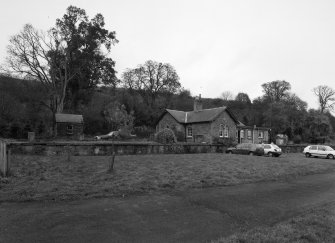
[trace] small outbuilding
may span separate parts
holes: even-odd
[[[83,136],[84,125],[83,116],[81,115],[71,114],[67,114],[57,113],[59,114],[55,114],[56,128],[56,136],[59,137],[80,138]]]

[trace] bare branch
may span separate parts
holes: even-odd
[[[328,110],[331,111],[333,111],[335,107],[335,90],[328,86],[324,85],[319,85],[313,89],[314,94],[317,96],[320,107],[320,112],[323,113]]]

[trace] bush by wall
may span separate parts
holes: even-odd
[[[165,144],[169,144],[176,143],[177,141],[176,137],[172,130],[168,128],[164,128],[164,129],[155,134],[155,141],[159,143]]]

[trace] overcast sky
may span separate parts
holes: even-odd
[[[175,67],[183,87],[190,90],[193,96],[201,93],[203,97],[219,97],[223,91],[230,91],[235,95],[239,92],[247,92],[252,100],[262,94],[261,83],[277,80],[285,80],[291,83],[293,92],[308,103],[310,108],[317,108],[317,100],[311,91],[314,87],[324,84],[335,88],[335,0],[182,0],[79,0],[52,0],[11,0],[1,2],[0,31],[0,62],[3,62],[10,36],[19,32],[27,22],[39,29],[47,30],[55,24],[56,18],[61,18],[70,4],[85,9],[90,18],[100,12],[105,18],[106,28],[117,32],[117,38],[120,42],[112,49],[111,56],[116,62],[116,68],[119,77],[126,68],[133,68],[149,59],[161,62],[167,62]]]

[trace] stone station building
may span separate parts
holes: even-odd
[[[201,97],[200,95],[194,99],[194,107],[193,111],[181,111],[166,109],[159,119],[156,126],[156,132],[160,131],[165,128],[171,128],[175,133],[182,134],[185,142],[208,143],[214,143],[228,141],[238,143],[269,143],[269,128],[252,126],[246,126],[237,120],[234,114],[228,109],[230,108],[224,106],[210,109],[203,109]]]

